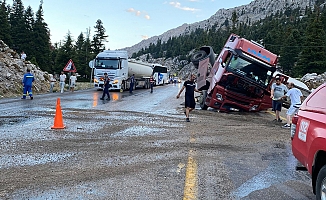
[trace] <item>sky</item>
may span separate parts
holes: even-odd
[[[178,27],[185,23],[189,24],[201,21],[207,19],[213,15],[220,9],[224,8],[226,9],[248,4],[254,0],[179,0],[177,1],[155,0],[65,0],[43,0],[43,9],[44,19],[47,24],[51,34],[50,38],[52,43],[59,42],[63,42],[69,32],[75,42],[78,36],[82,33],[86,36],[87,31],[90,30],[91,39],[94,34],[96,22],[99,18],[101,20],[108,36],[108,40],[105,44],[106,49],[114,50],[132,46],[148,38],[160,35],[167,31]],[[35,15],[39,7],[41,0],[22,0],[25,9],[30,5]],[[13,5],[10,0],[6,3]]]

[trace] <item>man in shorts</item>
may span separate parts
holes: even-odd
[[[190,122],[189,117],[189,113],[195,108],[195,104],[194,91],[199,92],[197,93],[202,93],[202,92],[196,89],[196,85],[194,81],[195,81],[196,76],[193,74],[190,75],[190,80],[185,81],[182,88],[180,90],[177,96],[176,95],[177,100],[179,98],[181,93],[182,93],[184,89],[186,89],[185,94],[185,110],[184,112],[186,116],[186,121],[189,122]]]
[[[275,113],[275,117],[277,117],[273,120],[277,122],[282,122],[282,120],[280,118],[280,114],[282,106],[282,98],[287,91],[288,91],[287,87],[283,84],[281,82],[280,78],[278,77],[277,76],[275,80],[276,82],[272,84],[271,89],[271,94],[270,98],[272,98],[272,109]]]
[[[290,128],[291,126],[291,122],[293,115],[297,113],[299,109],[300,105],[301,107],[301,102],[303,101],[303,97],[302,93],[299,89],[295,88],[293,83],[291,82],[287,85],[289,89],[287,93],[281,98],[285,98],[289,97],[291,102],[291,104],[286,114],[287,114],[287,123],[283,126],[281,127],[286,128]]]

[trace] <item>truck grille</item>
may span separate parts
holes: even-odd
[[[229,97],[231,96],[226,96],[226,99],[230,101],[232,101],[238,103],[242,105],[248,105],[251,103],[249,102],[243,101],[243,99],[241,100],[235,98]]]

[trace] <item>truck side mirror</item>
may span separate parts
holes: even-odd
[[[92,68],[94,68],[94,60],[91,60],[89,63],[89,67]]]

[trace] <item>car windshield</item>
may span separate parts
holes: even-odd
[[[119,69],[119,60],[115,59],[114,60],[110,59],[112,60],[104,59],[96,59],[95,62],[95,68],[108,69]]]
[[[237,56],[233,55],[227,67],[227,70],[231,72],[239,75],[259,84],[260,85],[264,86],[266,88],[270,81],[272,77],[272,68],[263,64],[259,62],[249,61],[251,60],[247,59]]]

